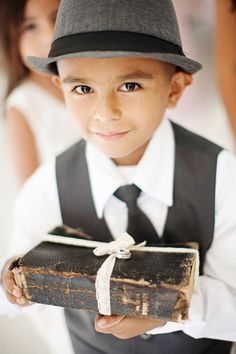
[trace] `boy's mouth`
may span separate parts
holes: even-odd
[[[102,139],[103,140],[108,141],[117,140],[125,136],[129,131],[114,131],[112,132],[95,132],[95,135]]]

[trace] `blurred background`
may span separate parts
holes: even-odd
[[[203,64],[203,70],[194,77],[193,84],[187,91],[176,110],[167,112],[169,116],[180,124],[202,135],[232,151],[235,152],[235,145],[234,141],[223,105],[220,98],[216,82],[214,53],[213,49],[214,45],[214,22],[215,18],[214,9],[215,0],[174,0],[181,31],[182,38],[184,45],[184,51],[191,57],[199,61]],[[37,316],[33,321],[29,316],[21,314],[13,318],[9,318],[5,315],[1,315],[1,303],[0,306],[0,353],[3,354],[43,354],[65,353],[69,354],[71,351],[67,338],[63,338],[64,342],[59,344],[51,342],[47,334],[55,323],[50,323],[49,315],[45,315],[45,326],[42,332],[35,323],[37,322]],[[9,242],[12,224],[12,211],[14,200],[16,193],[16,183],[10,161],[3,112],[3,108],[0,112],[0,226],[0,257],[4,256]],[[5,83],[4,78],[4,72],[0,72],[0,93],[4,92]],[[61,338],[59,332],[57,338]]]

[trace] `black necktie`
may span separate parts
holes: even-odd
[[[137,199],[141,192],[141,191],[136,185],[132,184],[133,185],[127,185],[119,188],[115,191],[114,196],[126,203],[128,210],[128,226],[127,231],[135,240],[137,244],[145,240],[149,243],[158,243],[158,235],[149,219],[137,205]]]

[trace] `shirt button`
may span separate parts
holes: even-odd
[[[139,336],[145,341],[147,341],[151,339],[152,338],[152,334],[145,333]]]

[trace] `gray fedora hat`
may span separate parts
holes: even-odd
[[[201,69],[201,64],[185,56],[182,47],[178,24],[174,8],[171,0],[62,0],[59,7],[51,48],[47,58],[28,57],[28,63],[34,68],[39,71],[51,74],[57,73],[57,69],[56,62],[61,59],[75,57],[106,58],[111,57],[138,56],[152,58],[173,64],[185,71],[192,74]]]

